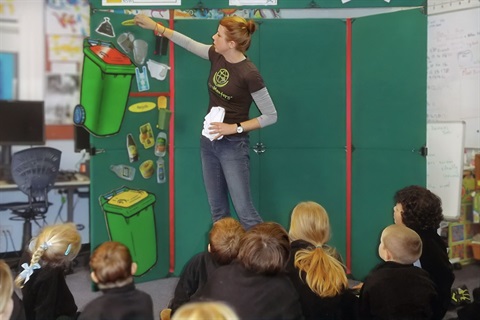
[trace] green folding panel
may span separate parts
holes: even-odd
[[[259,65],[277,109],[278,121],[275,125],[260,130],[259,143],[263,144],[266,150],[262,155],[254,155],[259,158],[258,179],[260,203],[260,210],[264,219],[278,221],[288,229],[290,221],[291,210],[300,201],[315,201],[325,206],[330,215],[333,235],[331,242],[344,256],[346,243],[345,222],[346,216],[345,199],[345,21],[329,19],[312,19],[310,20],[267,20],[262,22],[260,29],[260,44],[261,52]],[[305,39],[308,39],[308,48],[305,47]]]
[[[208,242],[207,236],[212,224],[211,215],[203,180],[200,152],[200,141],[204,118],[208,108],[208,92],[207,83],[210,67],[210,62],[195,55],[176,45],[175,48],[175,168],[175,274],[179,274],[183,268],[184,264],[195,254],[206,249]],[[177,20],[174,25],[176,30],[200,42],[207,44],[214,42],[211,37],[216,33],[218,26],[218,20]]]
[[[420,148],[426,144],[426,68],[427,18],[420,10],[416,9],[355,19],[353,23],[352,48],[352,128],[353,150],[352,207],[352,272],[355,277],[362,279],[380,261],[377,252],[380,234],[384,227],[393,222],[393,194],[399,189],[412,184],[426,185],[426,159],[420,153]]]

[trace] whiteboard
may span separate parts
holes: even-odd
[[[428,16],[427,78],[427,118],[429,122],[442,121],[466,121],[465,142],[465,148],[480,148],[480,25],[479,21],[480,13],[480,8],[464,10]]]
[[[443,211],[445,220],[455,220],[460,216],[463,170],[465,122],[437,122],[427,124],[427,146],[428,150],[427,159],[427,188],[441,198]]]

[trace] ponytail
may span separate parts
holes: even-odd
[[[343,264],[339,260],[335,258],[335,254],[334,250],[329,250],[322,247],[317,247],[313,249],[305,249],[298,251],[295,255],[295,259],[294,263],[295,267],[299,269],[299,275],[302,279],[302,273],[304,273],[306,282],[311,290],[321,297],[332,297],[341,293],[344,289],[348,287],[348,282]]]

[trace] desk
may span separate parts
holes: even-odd
[[[90,179],[86,176],[78,174],[75,175],[76,179],[75,180],[67,181],[56,181],[52,189],[62,190],[66,190],[67,200],[67,221],[73,222],[74,209],[73,206],[73,197],[78,188],[89,188],[90,184]],[[0,181],[0,192],[7,191],[19,191],[16,184],[12,184],[6,181]]]

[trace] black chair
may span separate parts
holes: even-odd
[[[15,183],[22,192],[28,196],[28,202],[13,202],[0,204],[0,211],[10,210],[14,216],[9,220],[24,221],[23,228],[22,245],[21,252],[25,249],[32,237],[32,221],[45,219],[48,208],[51,204],[48,200],[48,193],[53,186],[55,182],[59,169],[61,157],[61,151],[50,147],[38,147],[22,150],[14,153],[12,157],[11,168],[12,177]]]

